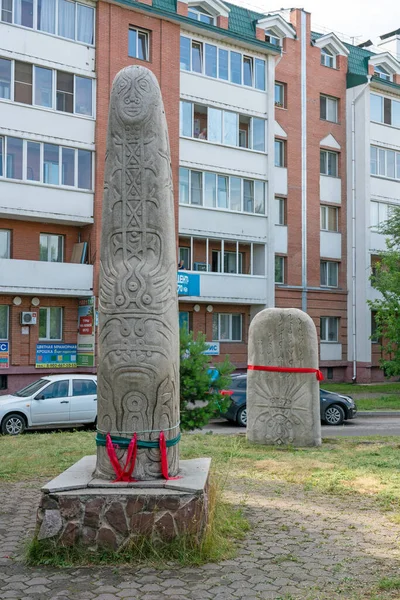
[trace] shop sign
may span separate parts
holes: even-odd
[[[36,368],[71,368],[77,366],[77,344],[53,344],[41,343],[36,345]]]

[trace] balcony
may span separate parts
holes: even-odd
[[[330,342],[328,343],[320,342],[320,361],[338,361],[342,359],[342,343],[334,343]]]
[[[265,215],[260,215],[214,209],[185,205],[179,205],[179,228],[181,233],[198,235],[203,234],[223,235],[232,236],[238,240],[248,239],[251,234],[251,239],[265,242],[267,237],[267,221]]]
[[[80,264],[7,259],[0,259],[0,293],[15,294],[27,294],[53,296],[76,297],[88,297],[93,295],[93,266]]]
[[[287,254],[288,250],[288,241],[287,226],[281,225],[275,225],[274,247],[275,253],[280,254]]]
[[[320,256],[326,258],[330,258],[334,259],[341,260],[341,246],[342,238],[341,233],[328,231],[320,231]]]
[[[320,202],[326,202],[340,204],[341,202],[341,178],[334,177],[321,175],[320,178]]]
[[[188,296],[180,297],[180,300],[193,301],[201,300],[203,302],[249,304],[265,304],[267,296],[267,281],[265,277],[244,275],[204,272],[192,271],[187,271],[188,274],[195,273],[200,276],[200,297]]]
[[[76,190],[71,190],[32,183],[26,183],[14,181],[2,181],[0,185],[2,190],[0,201],[0,218],[15,218],[34,221],[36,220],[71,225],[85,225],[93,223],[93,193]]]
[[[288,173],[287,168],[281,167],[274,167],[275,187],[275,194],[278,195],[282,194],[286,196],[288,193]]]

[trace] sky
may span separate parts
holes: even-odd
[[[282,0],[229,0],[233,3],[248,7],[263,13],[277,9],[294,7],[303,8],[312,14],[312,29],[318,31],[318,26],[342,33],[350,37],[360,36],[359,42],[369,39],[375,39],[380,35],[400,28],[400,0],[335,0],[331,1],[321,0],[290,0],[286,2]]]

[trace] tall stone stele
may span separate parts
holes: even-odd
[[[247,437],[250,442],[268,445],[319,446],[321,441],[319,386],[315,373],[289,373],[267,372],[260,370],[249,370],[247,381],[247,410],[248,414]],[[318,369],[318,346],[316,330],[313,321],[306,313],[297,309],[281,309],[275,308],[263,310],[255,316],[251,323],[249,333],[248,359],[249,365],[260,366],[302,368]]]
[[[174,206],[168,133],[161,93],[156,77],[145,67],[130,66],[118,72],[112,87],[109,115],[104,193],[100,266],[98,376],[98,430],[102,433],[131,439],[136,431],[140,441],[158,440],[160,430],[164,430],[166,439],[176,438],[179,432],[179,341]],[[161,478],[160,454],[157,448],[139,448],[133,477],[142,480]],[[109,480],[116,477],[104,446],[98,446],[95,476]],[[169,475],[175,476],[179,469],[178,445],[168,448]],[[120,450],[116,452],[122,467],[125,463],[127,450]]]

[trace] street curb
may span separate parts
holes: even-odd
[[[381,417],[399,416],[400,414],[400,410],[393,410],[391,411],[357,411],[357,413],[355,418],[357,418],[357,416],[368,417],[372,417],[383,416]]]

